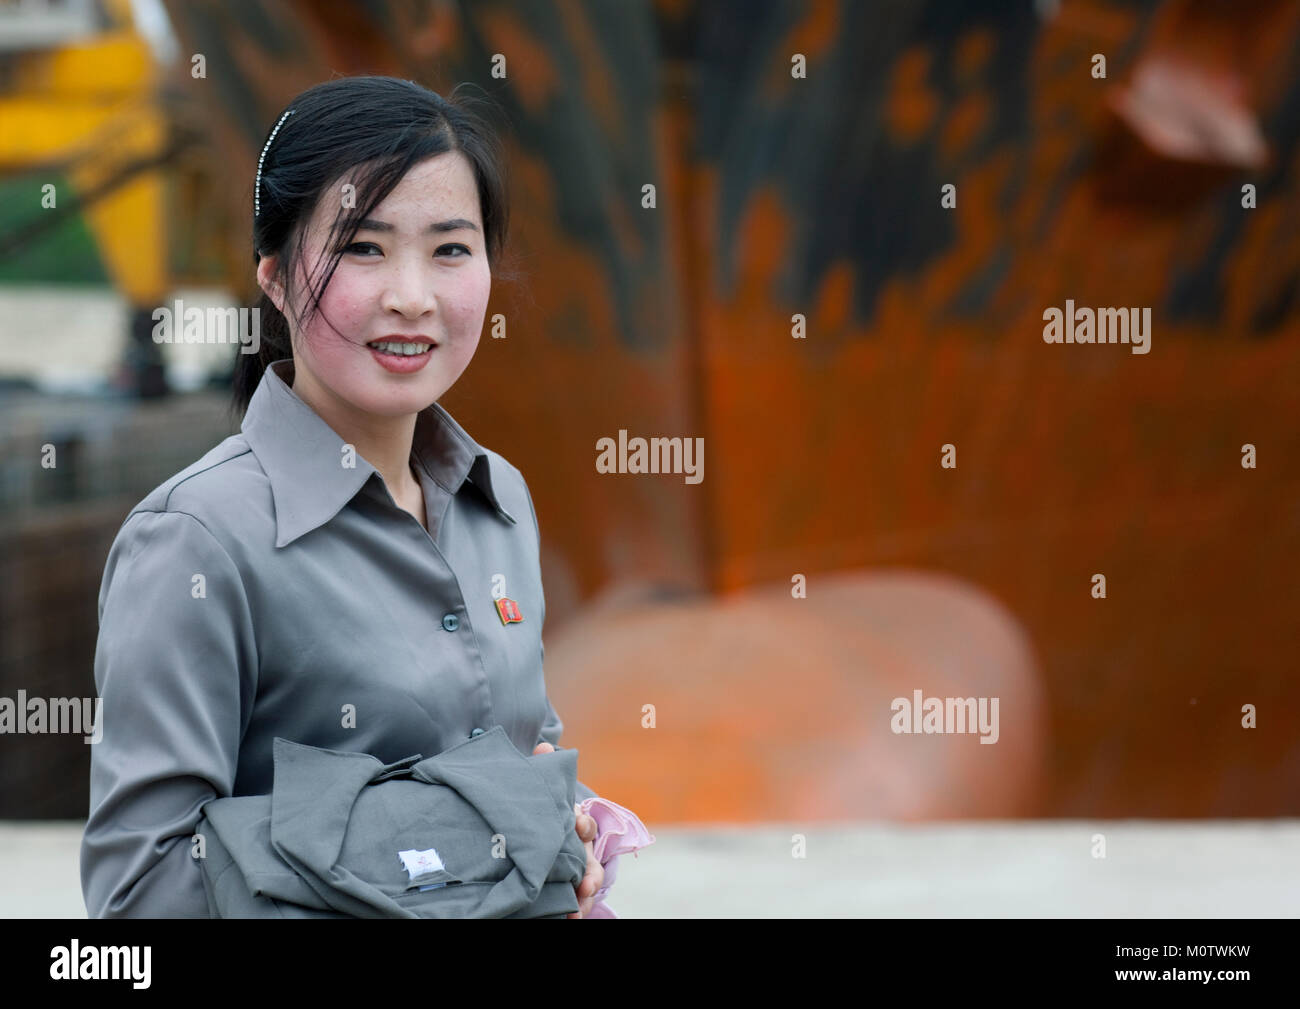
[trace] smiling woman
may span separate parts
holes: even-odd
[[[291,310],[300,339],[294,349],[302,397],[319,410],[338,412],[341,400],[378,415],[409,415],[441,397],[463,372],[476,350],[490,291],[491,269],[482,248],[476,182],[470,163],[462,153],[455,151],[433,156],[414,165],[369,217],[358,222],[355,240],[345,245],[329,286],[317,302],[318,311],[305,326],[302,296],[292,299]],[[307,262],[323,261],[330,213],[319,206],[307,230]],[[278,285],[274,256],[259,263],[258,278],[283,312],[283,292]],[[307,271],[302,265],[292,291],[307,290]],[[415,376],[401,382],[386,379],[390,375]],[[432,215],[433,220],[426,228],[416,224]],[[446,241],[450,230],[460,241]]]
[[[374,416],[409,415],[435,401],[459,378],[475,352],[490,291],[491,277],[504,248],[508,211],[500,148],[494,133],[468,100],[449,101],[409,81],[366,77],[329,81],[296,98],[271,135],[261,162],[253,240],[266,327],[261,353],[238,362],[234,388],[235,404],[244,409],[270,361],[294,356],[297,392],[319,411],[338,415],[353,405]],[[374,347],[381,342],[432,347],[408,357],[408,348]]]
[[[239,355],[233,404],[244,412],[241,430],[151,492],[126,518],[105,563],[94,674],[104,708],[103,737],[91,756],[91,808],[82,845],[82,883],[90,916],[203,916],[220,911],[190,849],[204,807],[215,797],[269,795],[275,782],[273,748],[280,738],[330,751],[369,754],[386,764],[441,753],[500,727],[520,755],[550,763],[564,726],[548,700],[543,671],[540,531],[529,490],[518,468],[476,441],[436,402],[462,375],[475,353],[506,231],[507,211],[497,142],[480,116],[409,81],[364,76],[331,80],[296,97],[268,135],[255,184],[254,246],[264,326],[258,355]],[[500,868],[509,872],[509,850],[534,851],[578,831],[587,866],[564,899],[569,917],[613,917],[602,901],[619,855],[653,840],[634,815],[574,780],[560,817],[513,831]],[[455,840],[497,844],[493,830],[477,821],[427,825],[417,836],[394,836],[381,885],[399,885],[402,853],[441,858],[454,876]]]

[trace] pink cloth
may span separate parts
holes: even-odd
[[[597,825],[597,833],[593,846],[593,854],[605,870],[603,886],[596,892],[592,910],[584,917],[616,919],[618,915],[603,901],[616,879],[618,858],[621,854],[632,853],[656,840],[635,814],[618,804],[600,797],[593,797],[578,804],[579,812],[592,816]]]

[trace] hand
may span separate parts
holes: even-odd
[[[594,854],[594,843],[597,833],[597,824],[591,816],[581,813],[579,804],[575,804],[575,829],[584,844],[587,862],[584,878],[575,890],[579,900],[579,911],[568,915],[572,919],[584,918],[590,911],[594,904],[594,894],[603,886],[604,870]],[[541,742],[534,748],[533,755],[554,752],[554,748],[549,742]]]

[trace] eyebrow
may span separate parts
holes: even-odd
[[[426,230],[426,233],[440,233],[466,229],[475,231],[479,230],[476,224],[461,217],[431,224]],[[358,226],[358,230],[364,230],[380,232],[392,232],[396,229],[393,224],[368,218],[362,220]]]

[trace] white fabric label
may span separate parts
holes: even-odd
[[[422,851],[412,850],[399,851],[398,855],[407,871],[409,879],[413,880],[434,871],[446,869],[436,849],[431,848]]]

